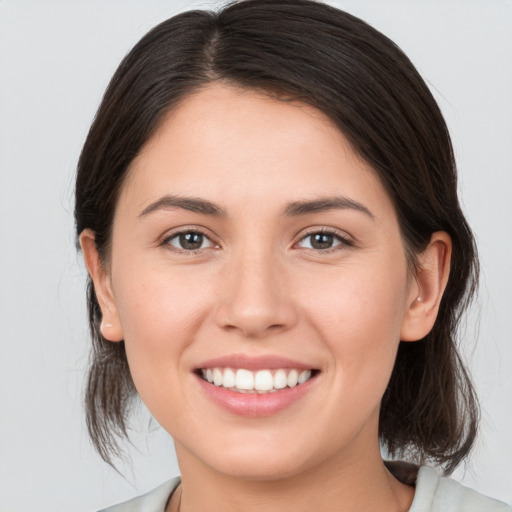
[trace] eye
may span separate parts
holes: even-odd
[[[300,240],[298,245],[302,248],[323,251],[335,248],[339,246],[352,246],[353,244],[351,241],[338,234],[328,231],[320,231],[318,232],[309,233]]]
[[[165,239],[163,243],[168,245],[180,251],[192,252],[207,248],[212,248],[216,246],[205,234],[199,231],[189,230],[176,233]]]

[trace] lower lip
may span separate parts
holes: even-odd
[[[291,388],[285,388],[276,392],[260,394],[256,393],[241,393],[231,391],[221,386],[216,386],[204,380],[196,374],[196,377],[202,389],[209,399],[224,409],[232,413],[242,416],[253,417],[266,417],[271,416],[285,409],[295,403],[309,391],[317,377],[317,374],[304,383]]]

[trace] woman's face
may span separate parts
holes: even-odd
[[[140,396],[156,419],[174,438],[181,465],[198,465],[231,476],[271,479],[291,475],[323,463],[356,460],[363,453],[378,452],[378,408],[391,373],[407,312],[418,291],[415,280],[409,278],[404,249],[393,204],[373,171],[354,154],[349,143],[322,113],[304,104],[280,101],[246,90],[214,85],[188,98],[167,116],[149,142],[138,155],[122,188],[114,220],[111,259],[106,279],[111,301],[105,314],[113,325],[103,331],[108,339],[124,338],[131,372]]]

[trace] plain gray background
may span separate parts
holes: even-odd
[[[119,465],[123,477],[104,464],[92,450],[85,432],[81,400],[88,348],[84,294],[85,274],[80,255],[75,251],[72,212],[73,179],[78,155],[104,89],[121,58],[148,29],[169,16],[193,6],[210,8],[220,5],[216,2],[188,2],[181,0],[80,0],[0,0],[0,497],[0,512],[88,511],[142,493],[178,472],[171,442],[166,433],[153,424],[150,436],[146,436],[148,417],[141,408],[134,433],[133,463]],[[482,492],[512,503],[512,193],[512,2],[508,0],[341,0],[331,3],[365,19],[393,39],[409,55],[431,87],[450,125],[460,171],[460,189],[464,209],[477,236],[482,262],[482,285],[479,302],[469,320],[464,342],[483,407],[481,435],[470,466],[457,471],[456,478]]]

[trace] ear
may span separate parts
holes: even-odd
[[[102,320],[100,328],[101,333],[104,338],[110,341],[117,342],[124,339],[123,332],[119,317],[114,294],[112,288],[110,275],[104,267],[98,252],[95,241],[95,233],[89,229],[85,229],[80,235],[79,239],[86,266],[93,283],[96,296],[98,300],[102,314]]]
[[[439,310],[439,306],[448,281],[452,248],[451,238],[447,233],[442,231],[433,233],[427,247],[417,258],[417,267],[415,276],[411,281],[407,305],[401,331],[401,341],[416,341],[425,337],[431,330],[434,325]]]

